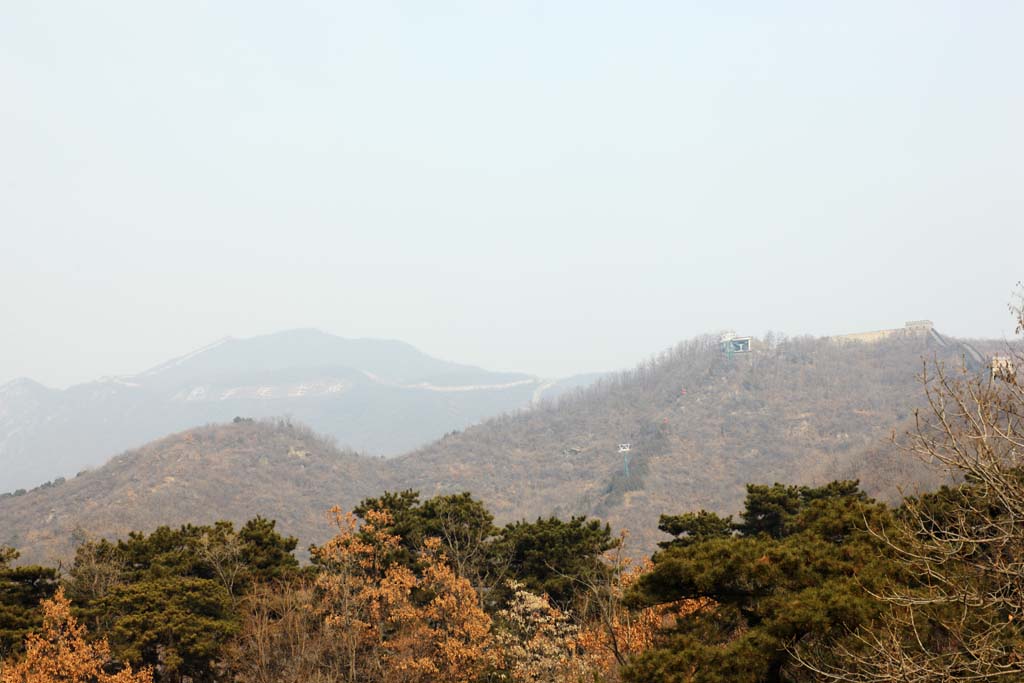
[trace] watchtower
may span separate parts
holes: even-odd
[[[722,352],[730,355],[737,353],[747,353],[751,352],[752,337],[748,336],[739,336],[733,331],[725,331],[720,337],[720,343]]]

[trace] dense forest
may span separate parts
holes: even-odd
[[[290,681],[403,682],[570,681],[699,682],[1017,680],[1024,676],[1024,466],[1024,387],[1008,363],[985,375],[933,362],[922,375],[926,408],[917,414],[913,431],[892,447],[946,470],[953,483],[891,505],[874,500],[849,479],[820,485],[748,484],[741,512],[734,517],[707,511],[662,514],[659,526],[665,539],[647,562],[628,560],[629,535],[595,519],[544,517],[497,525],[491,509],[467,492],[424,497],[412,490],[392,491],[331,512],[334,535],[309,549],[310,563],[296,559],[296,538],[280,534],[274,521],[256,516],[239,527],[227,521],[129,534],[117,541],[81,537],[71,564],[60,568],[16,565],[17,551],[6,547],[0,556],[0,641],[3,683],[57,681]]]

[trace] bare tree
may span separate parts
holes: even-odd
[[[246,568],[242,552],[242,542],[238,534],[231,530],[218,526],[212,536],[209,532],[203,534],[198,540],[196,547],[199,557],[208,563],[233,601],[237,599],[236,584]]]
[[[100,604],[109,593],[125,581],[126,561],[115,545],[105,541],[90,538],[83,533],[79,533],[81,543],[77,548],[74,560],[64,578],[64,583],[69,599],[78,604]],[[113,624],[113,615],[102,609],[92,609],[90,614],[82,616],[93,631],[103,632]]]
[[[931,495],[905,498],[901,523],[895,532],[874,531],[893,552],[902,573],[878,598],[889,606],[878,623],[817,651],[797,648],[798,658],[820,679],[860,683],[891,682],[1022,680],[1024,676],[1024,404],[1024,388],[1012,370],[978,374],[927,362],[922,376],[928,408],[917,415],[917,424],[903,446],[913,455],[944,470],[955,484]],[[1017,334],[1024,332],[1024,289],[1010,305],[1017,322]],[[1021,351],[1014,351],[1008,368],[1024,367]]]
[[[311,581],[294,584],[258,585],[242,600],[242,624],[239,634],[227,649],[225,664],[239,683],[314,683],[345,680],[344,658],[340,651],[340,644],[324,625],[324,614]]]

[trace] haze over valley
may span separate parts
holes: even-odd
[[[348,341],[307,330],[217,345],[134,378],[151,392],[162,386],[171,398],[155,405],[154,416],[179,402],[205,409],[191,427],[117,456],[107,464],[58,483],[0,499],[0,543],[24,548],[28,559],[67,558],[78,535],[113,537],[166,524],[200,523],[211,517],[242,522],[254,513],[276,520],[304,546],[325,540],[324,510],[334,504],[350,507],[382,490],[418,490],[426,497],[472,491],[504,522],[540,515],[588,515],[632,530],[636,552],[648,554],[662,535],[654,527],[660,510],[675,508],[733,513],[740,507],[747,481],[819,484],[836,477],[860,479],[868,494],[897,501],[900,488],[935,484],[938,474],[899,456],[887,441],[895,429],[909,429],[914,410],[924,404],[918,379],[923,358],[983,372],[990,356],[1006,346],[997,340],[960,343],[928,327],[837,338],[787,337],[754,338],[751,353],[725,354],[716,334],[685,341],[629,371],[611,373],[570,390],[519,375],[496,374],[430,359],[404,344],[368,340]],[[344,421],[348,409],[363,404],[358,415],[387,414],[378,438],[392,438],[410,418],[423,428],[424,416],[437,415],[436,433],[457,416],[453,409],[493,411],[473,426],[418,438],[431,442],[387,461],[338,446],[336,435],[368,424]],[[253,363],[264,367],[276,363],[276,372],[259,375],[281,383],[239,390]],[[369,373],[377,393],[352,387]],[[29,461],[49,464],[41,451]],[[292,410],[289,416],[272,412],[283,405]],[[286,397],[309,387],[309,396]],[[412,399],[391,398],[410,391]],[[75,436],[85,444],[87,431]]]
[[[180,430],[244,416],[255,418],[286,417],[303,423],[343,445],[367,455],[396,455],[495,415],[525,407],[594,380],[595,375],[546,380],[521,373],[500,373],[434,359],[399,341],[338,338],[309,328],[246,339],[226,339],[135,375],[106,378],[56,391],[29,379],[17,379],[0,387],[0,489],[9,491],[34,486],[99,465],[118,452]]]
[[[476,2],[70,2],[35,0],[0,4],[0,683],[1007,683],[1024,680],[1024,199],[1021,189],[1024,3],[1007,0],[882,3]]]

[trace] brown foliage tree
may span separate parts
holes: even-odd
[[[480,609],[476,593],[468,580],[457,575],[440,552],[441,541],[437,537],[425,540],[423,551],[424,569],[418,578],[407,568],[395,565],[388,569],[381,587],[389,604],[388,630],[393,633],[384,643],[385,661],[389,666],[384,679],[396,683],[424,683],[441,680],[453,683],[469,683],[476,680],[492,662],[491,618]],[[420,600],[413,593],[426,597]]]
[[[334,508],[332,514],[339,533],[313,553],[321,569],[314,582],[258,588],[244,603],[243,630],[230,649],[228,664],[244,683],[316,681],[345,681],[349,683],[422,683],[440,680],[463,683],[476,681],[493,663],[491,620],[481,609],[473,586],[450,567],[440,550],[440,539],[427,538],[419,550],[418,572],[389,560],[401,540],[386,531],[391,523],[389,513],[377,510],[365,511],[362,527],[354,515]]]
[[[3,667],[0,673],[0,683],[152,683],[152,674],[147,668],[134,673],[129,666],[113,675],[104,669],[110,662],[110,649],[105,639],[90,643],[86,641],[86,630],[71,614],[70,603],[60,588],[54,597],[41,603],[44,615],[42,630],[37,634],[31,634],[26,638],[25,655],[19,661]]]

